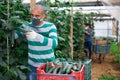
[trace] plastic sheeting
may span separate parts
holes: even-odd
[[[119,21],[118,24],[119,22],[118,26],[120,29],[120,0],[101,0],[104,2],[108,4],[110,6],[106,6],[106,7],[112,16],[118,20]],[[120,41],[120,30],[118,30],[118,41]],[[109,8],[108,9],[108,7],[109,7]]]
[[[108,4],[109,6],[104,5],[106,6],[106,10],[107,8],[108,10],[112,16],[116,18],[118,20],[120,20],[120,0],[101,0],[104,2]]]
[[[108,5],[115,6],[120,6],[120,0],[100,0],[102,1],[108,4]]]

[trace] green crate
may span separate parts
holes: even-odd
[[[92,60],[91,59],[87,59],[83,61],[83,63],[85,66],[85,75],[84,76],[85,80],[91,80],[91,62]]]
[[[85,80],[91,80],[92,76],[92,74],[89,74],[86,78],[85,76]]]
[[[95,45],[95,53],[100,54],[106,54],[110,52],[110,46],[106,44],[107,45],[97,45],[99,44]]]

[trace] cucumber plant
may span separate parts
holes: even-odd
[[[24,7],[22,4],[21,0],[0,0],[0,27],[1,25],[0,30],[0,57],[1,55],[0,60],[0,76],[1,80],[26,80],[26,75],[24,73],[27,68],[25,65],[27,60],[27,48],[26,43],[24,38],[23,44],[18,43],[22,40],[17,40],[19,41],[15,42],[17,44],[14,44],[14,30],[22,24],[25,23],[24,20],[30,20],[27,18],[31,15],[28,14],[29,12],[28,8]],[[26,56],[26,57],[22,57],[25,56]]]

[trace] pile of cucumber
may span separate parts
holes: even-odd
[[[82,62],[80,61],[74,61],[70,59],[58,58],[54,60],[51,67],[51,63],[49,62],[46,63],[45,69],[44,69],[46,73],[60,74],[70,74],[74,71],[80,71],[82,64]]]

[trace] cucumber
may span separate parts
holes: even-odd
[[[80,70],[82,65],[81,60],[80,62],[79,60],[78,65],[77,71],[79,71]]]
[[[59,68],[58,74],[62,74],[63,70],[63,68]]]
[[[73,70],[76,71],[77,71],[78,66],[77,68],[78,63],[74,63],[73,66]]]
[[[47,73],[53,73],[53,72],[55,68],[53,67],[51,67],[48,71]]]
[[[51,67],[49,62],[47,62],[45,68],[45,72],[48,72],[49,68]]]
[[[55,59],[53,62],[55,65],[62,65],[62,61],[61,63],[60,58]]]
[[[65,74],[66,74],[66,71],[69,65],[67,62],[65,62],[63,68],[62,73]]]
[[[73,66],[73,64],[69,64],[67,67],[66,73],[69,74],[73,71],[71,69]]]
[[[53,72],[53,74],[57,74],[57,72],[59,68],[55,68]]]

